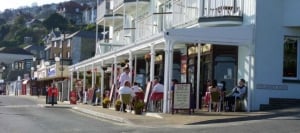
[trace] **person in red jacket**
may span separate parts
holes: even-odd
[[[48,102],[51,102],[52,106],[55,104],[57,104],[58,89],[55,85],[56,84],[52,84],[52,87],[49,87],[48,90]]]

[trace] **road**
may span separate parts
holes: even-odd
[[[150,133],[154,132],[161,133],[165,132],[168,133],[181,133],[185,132],[192,133],[254,133],[300,133],[300,113],[281,116],[247,121],[227,122],[211,124],[181,125],[167,126],[162,125],[158,126],[151,126],[153,125],[146,126],[132,125],[117,123],[111,121],[93,118],[94,117],[75,112],[70,108],[63,106],[45,107],[39,106],[37,102],[31,99],[22,97],[0,96],[0,133],[97,133],[95,132],[104,133]]]

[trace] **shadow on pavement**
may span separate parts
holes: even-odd
[[[234,122],[243,121],[260,120],[274,118],[279,117],[295,115],[299,114],[300,112],[296,111],[297,112],[274,112],[270,114],[264,115],[251,116],[247,116],[235,118],[229,118],[219,119],[209,120],[205,121],[197,122],[186,124],[184,125],[191,125],[208,124],[214,124],[221,123]],[[280,118],[279,120],[281,120]]]
[[[58,106],[53,105],[55,106],[47,105],[43,107],[48,108],[54,108],[67,109],[72,109],[72,107],[66,106],[62,106],[56,105]]]

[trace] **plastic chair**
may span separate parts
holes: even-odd
[[[155,92],[151,95],[150,99],[152,102],[152,106],[155,102],[156,103],[158,104],[155,104],[154,108],[155,106],[155,110],[158,110],[156,111],[160,110],[161,111],[162,106],[161,108],[162,104],[161,104],[163,97],[163,93],[161,92]]]
[[[235,96],[235,101],[233,106],[233,110],[235,113],[237,109],[237,105],[242,103],[240,102],[242,101],[246,98],[247,92],[247,87],[245,91],[245,92],[239,99],[236,97]]]
[[[215,111],[220,111],[220,93],[218,92],[211,92],[210,95],[211,95],[209,107],[209,112],[211,112],[212,105],[211,107],[212,103],[214,106],[216,102],[217,107],[217,110]]]
[[[122,103],[123,104],[128,105],[132,104],[131,103],[131,94],[122,94],[120,95],[120,99]],[[121,111],[125,111],[126,110],[126,106],[125,109],[122,104],[121,106],[120,112]],[[129,106],[129,110],[131,110],[131,106]]]
[[[137,96],[135,96],[137,100],[144,100],[144,93],[142,92],[135,92],[135,95]]]

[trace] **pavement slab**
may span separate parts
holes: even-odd
[[[81,103],[74,105],[67,102],[57,102],[59,103],[53,107],[70,108],[73,110],[100,118],[110,120],[115,122],[124,123],[132,125],[150,126],[166,126],[170,125],[174,126],[179,125],[197,125],[201,124],[222,123],[238,121],[244,121],[262,119],[270,118],[292,113],[300,113],[300,108],[296,108],[263,112],[207,112],[207,110],[196,110],[193,114],[189,115],[186,111],[181,111],[178,113],[173,114],[153,113],[155,112],[144,113],[141,115],[136,115],[132,112],[128,112],[126,113],[114,110],[114,108],[103,108],[100,106],[94,106],[87,104],[81,104]],[[37,101],[40,106],[48,107],[52,105],[45,105],[45,97],[22,96],[26,98],[31,98]]]

